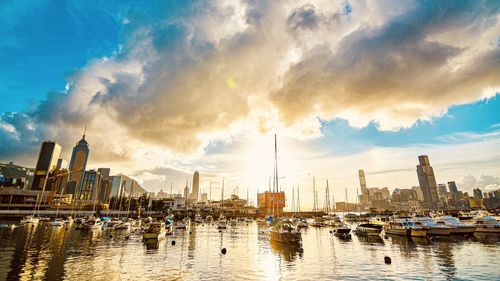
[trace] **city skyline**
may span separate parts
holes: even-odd
[[[409,188],[420,183],[415,169],[420,155],[429,155],[438,184],[455,181],[459,190],[498,189],[500,185],[500,29],[497,4],[493,2],[440,3],[415,2],[394,3],[309,1],[286,3],[178,3],[161,4],[101,3],[97,5],[69,3],[64,8],[7,3],[4,10],[16,12],[42,24],[37,26],[0,12],[5,28],[1,30],[0,59],[5,62],[0,67],[0,123],[0,162],[35,167],[41,143],[51,139],[62,145],[61,157],[69,162],[72,150],[87,125],[85,139],[90,147],[86,169],[109,167],[113,174],[126,174],[137,180],[149,191],[169,191],[171,181],[180,193],[195,170],[200,172],[200,192],[207,192],[209,180],[225,179],[227,194],[237,186],[253,194],[267,189],[269,178],[273,173],[273,134],[278,134],[280,175],[285,192],[300,185],[302,208],[312,207],[312,175],[316,177],[316,187],[323,192],[326,178],[336,201],[342,201],[347,187],[352,203],[359,185],[358,170],[365,170],[367,187]]]

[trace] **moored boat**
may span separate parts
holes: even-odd
[[[50,225],[55,227],[59,227],[64,225],[64,221],[61,219],[55,219],[55,220],[50,222]]]
[[[311,222],[311,226],[316,227],[322,227],[326,225],[323,218],[319,217],[315,217],[312,223]]]
[[[437,224],[446,225],[451,227],[451,235],[460,235],[473,234],[476,230],[476,226],[473,224],[464,223],[460,222],[457,218],[450,216],[442,216],[434,220]]]
[[[475,222],[476,228],[475,232],[478,233],[489,233],[500,234],[500,222],[497,221],[494,217],[488,216],[481,216],[483,217],[479,217],[475,218]]]
[[[385,233],[390,234],[411,237],[425,237],[427,234],[428,228],[420,226],[418,226],[407,218],[401,219],[395,219],[386,224],[384,228],[385,229]]]
[[[150,222],[148,228],[144,231],[143,236],[144,241],[145,240],[152,239],[163,239],[167,233],[167,231],[165,228],[165,224],[162,222]]]
[[[447,225],[441,224],[436,223],[432,218],[428,217],[415,217],[411,220],[416,224],[414,225],[425,227],[429,229],[427,233],[427,235],[435,236],[436,235],[445,236],[450,235],[453,229],[453,227]]]
[[[274,222],[271,227],[270,233],[270,237],[272,241],[289,244],[301,244],[301,234],[298,230],[295,224],[289,219],[281,219]]]
[[[29,215],[25,217],[19,222],[22,224],[36,224],[40,221],[39,218],[37,218],[32,215]]]
[[[382,230],[383,230],[383,226],[379,224],[368,223],[364,223],[357,226],[354,232],[358,235],[371,236],[379,236]]]
[[[340,225],[334,228],[334,235],[342,239],[350,239],[351,237],[351,233],[350,235],[351,229],[346,225]]]

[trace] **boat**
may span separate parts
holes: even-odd
[[[319,217],[315,217],[312,223],[311,222],[311,226],[316,227],[321,227],[325,226],[325,222],[324,222],[323,218]]]
[[[40,219],[33,216],[33,215],[29,215],[25,217],[19,222],[22,224],[35,224],[39,223]]]
[[[55,220],[50,222],[51,227],[52,226],[59,227],[64,225],[64,221],[61,219],[55,219]]]
[[[229,225],[232,226],[236,226],[238,221],[237,219],[233,218],[229,220]]]
[[[325,226],[329,226],[336,227],[340,225],[342,225],[342,220],[341,222],[340,218],[335,215],[326,215],[328,216],[323,216],[322,218],[325,225]]]
[[[194,223],[202,223],[204,222],[203,219],[200,214],[196,214],[195,217],[194,221],[196,222]]]
[[[131,226],[131,223],[127,221],[128,222],[120,222],[114,226],[114,229],[117,230],[130,230]]]
[[[351,237],[351,233],[350,235],[351,229],[345,225],[338,225],[338,226],[334,228],[334,236],[336,236],[342,239],[350,239]]]
[[[116,229],[114,228],[122,222],[119,220],[109,220],[103,223],[103,229],[108,230],[108,229],[112,230],[110,229]]]
[[[99,219],[94,219],[87,222],[83,225],[83,229],[89,229],[93,230],[102,229],[102,225],[103,225],[102,221]]]
[[[379,236],[382,230],[383,230],[383,226],[379,224],[367,223],[362,223],[357,226],[354,232],[354,233],[358,235],[371,236]]]
[[[205,222],[210,223],[214,222],[213,221],[213,217],[210,215],[209,215],[205,218]]]
[[[72,217],[70,216],[68,217],[64,220],[62,221],[66,224],[72,224],[74,221]]]
[[[391,220],[388,217],[384,216],[379,216],[377,215],[369,220],[369,223],[374,224],[376,224],[384,226]]]
[[[301,244],[301,234],[294,223],[289,219],[279,219],[274,222],[271,227],[270,233],[270,237],[271,241],[289,244]]]
[[[415,223],[415,225],[429,228],[427,235],[435,236],[439,235],[441,236],[445,236],[450,235],[453,229],[453,227],[447,225],[441,224],[436,223],[431,217],[415,217],[411,220]]]
[[[434,220],[436,223],[442,225],[446,225],[451,227],[451,235],[460,235],[473,234],[476,230],[476,225],[472,224],[463,223],[458,220],[457,218],[450,216],[442,216]]]
[[[388,234],[404,236],[411,237],[425,237],[427,234],[428,228],[420,226],[418,226],[408,218],[400,218],[398,219],[394,219],[385,225],[385,233]]]
[[[295,223],[298,229],[299,228],[307,228],[309,226],[307,220],[308,219],[302,218],[297,218],[295,219]]]
[[[225,217],[221,216],[217,222],[217,228],[220,229],[226,229],[227,227],[227,219],[226,221]]]
[[[190,222],[191,222],[189,218],[187,217],[186,217],[182,220],[177,222],[176,226],[174,227],[177,229],[186,229],[190,226]]]
[[[497,221],[494,217],[490,216],[483,216],[475,218],[476,229],[475,232],[478,233],[489,233],[500,234],[500,222]]]
[[[151,222],[148,227],[144,232],[143,234],[143,238],[144,240],[153,239],[163,239],[168,231],[165,228],[165,224],[162,222]]]

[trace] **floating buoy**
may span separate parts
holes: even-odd
[[[192,234],[192,231],[189,231],[189,234]]]
[[[222,248],[221,251],[221,253],[225,255],[227,251],[226,248]]]
[[[391,264],[392,262],[391,258],[387,256],[384,257],[384,262],[387,264]]]
[[[113,235],[110,235],[109,238],[113,238]]]
[[[130,237],[131,236],[126,236],[125,238],[127,241]]]
[[[175,245],[177,243],[174,241],[175,240],[171,241],[171,245]]]
[[[386,239],[388,239],[388,236],[386,235],[383,237]]]

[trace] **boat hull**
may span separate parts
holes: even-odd
[[[482,225],[477,227],[475,232],[480,233],[487,233],[500,234],[500,226],[496,225]]]
[[[271,240],[274,241],[282,243],[297,244],[301,243],[301,234],[297,232],[283,232],[271,231],[270,234]]]
[[[382,228],[377,228],[363,227],[359,227],[355,229],[355,234],[359,235],[368,236],[379,236],[382,230]]]
[[[386,229],[385,232],[387,234],[403,236],[409,236],[407,229],[393,229],[389,228],[391,229]]]
[[[452,228],[451,233],[453,235],[461,235],[472,234],[476,231],[476,227],[474,226],[462,226],[458,227]]]
[[[428,230],[427,235],[436,236],[446,236],[451,234],[452,229],[451,227],[449,228],[441,227],[443,228],[432,227]]]
[[[426,237],[428,230],[422,229],[411,229],[410,232],[410,236],[413,237]]]

